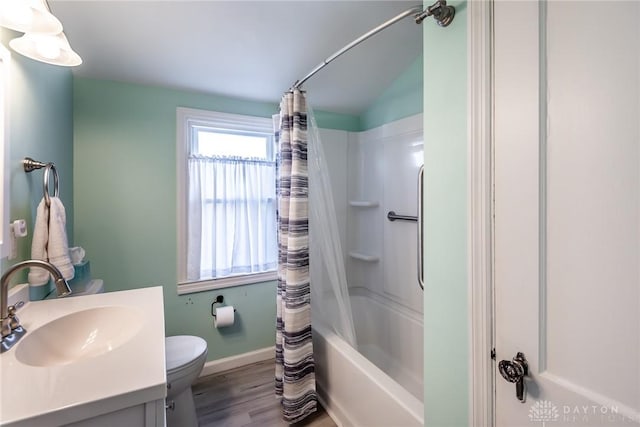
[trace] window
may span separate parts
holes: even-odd
[[[178,294],[276,279],[277,252],[275,144],[271,119],[253,117],[181,108],[177,108],[178,233]]]

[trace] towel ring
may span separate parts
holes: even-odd
[[[45,167],[43,182],[43,190],[45,203],[49,208],[51,201],[50,202],[49,181],[49,173],[52,172],[54,183],[54,192],[53,196],[58,198],[59,194],[59,179],[57,171],[53,163],[48,163]]]
[[[49,187],[50,171],[53,176],[54,186],[53,197],[59,197],[59,179],[57,171],[53,163],[49,162],[47,163],[35,160],[29,157],[25,157],[23,160],[23,167],[25,172],[29,173],[35,170],[43,168],[45,169],[43,177],[43,193],[46,206],[50,208],[50,194]]]

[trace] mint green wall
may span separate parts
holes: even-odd
[[[360,117],[361,130],[366,130],[380,126],[384,124],[423,112],[423,55],[421,55],[380,95],[376,100]]]
[[[314,110],[313,112],[315,116],[317,125],[319,128],[349,131],[361,131],[361,122],[359,117],[350,115],[329,112],[318,110]]]
[[[180,296],[176,293],[176,108],[180,106],[267,117],[278,111],[275,104],[252,102],[156,87],[77,78],[74,82],[74,158],[75,235],[77,243],[86,249],[93,276],[104,280],[107,292],[156,285],[164,286],[165,317],[166,335],[191,334],[201,336],[207,340],[209,348],[209,361],[273,345],[275,337],[275,282],[251,285]],[[214,330],[210,309],[211,303],[218,294],[224,295],[226,303],[236,306],[238,320],[233,328]],[[321,127],[357,128],[359,118],[316,112]]]
[[[43,170],[35,171],[29,174],[25,173],[22,167],[22,159],[27,156],[37,160],[54,162],[60,177],[60,196],[66,208],[68,239],[73,243],[73,136],[72,113],[72,75],[68,68],[53,66],[28,59],[9,49],[11,53],[9,122],[10,174],[10,220],[21,218],[27,220],[29,236],[18,240],[18,258],[2,263],[6,266],[30,258],[31,239],[37,206],[43,196],[42,184]],[[0,42],[8,48],[9,40],[22,35],[0,27]],[[16,278],[15,283],[26,281],[26,272]]]
[[[465,2],[455,1],[449,3],[457,8],[455,19],[449,27],[442,29],[430,19],[424,20],[424,102],[425,164],[425,225],[424,356],[425,426],[468,426],[468,366],[467,245],[467,95],[466,29],[467,21]]]

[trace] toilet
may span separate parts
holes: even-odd
[[[167,373],[166,422],[167,427],[197,427],[198,425],[191,387],[192,384],[199,375],[204,365],[207,353],[207,343],[201,337],[180,335],[182,336],[170,336],[165,338],[166,369]]]

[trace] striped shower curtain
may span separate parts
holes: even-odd
[[[310,280],[309,267],[308,186],[307,159],[307,117],[305,95],[297,89],[284,94],[280,107],[280,124],[275,136],[278,140],[278,240],[279,254],[278,263],[276,357],[276,394],[280,397],[284,421],[292,423],[298,422],[317,410],[317,396],[315,386],[315,372],[311,331]]]

